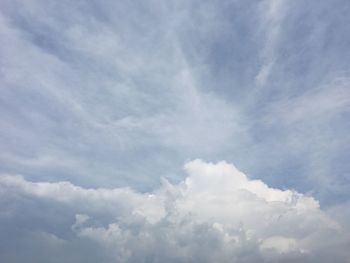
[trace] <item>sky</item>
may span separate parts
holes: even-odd
[[[263,262],[350,262],[350,73],[350,2],[346,0],[171,0],[163,1],[61,0],[0,0],[0,261],[6,263],[29,262],[96,262],[111,263],[128,262],[231,262],[240,263]]]

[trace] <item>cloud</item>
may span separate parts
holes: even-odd
[[[38,229],[26,229],[30,235],[35,235],[35,245],[45,241],[52,251],[59,248],[63,250],[74,244],[82,249],[89,244],[89,250],[83,253],[96,253],[107,262],[273,262],[328,262],[332,259],[338,262],[347,262],[350,258],[345,249],[349,239],[348,234],[343,231],[345,226],[333,219],[320,208],[318,201],[311,197],[292,190],[283,190],[271,188],[261,181],[250,179],[233,165],[223,161],[216,164],[195,160],[185,164],[185,170],[188,176],[178,184],[172,184],[164,179],[161,187],[153,192],[141,193],[128,188],[102,189],[89,189],[76,186],[68,182],[30,182],[19,176],[1,176],[0,181],[0,193],[2,198],[7,197],[7,204],[1,212],[1,221],[15,219],[26,199],[32,200],[31,208],[35,209],[34,203],[47,202],[47,206],[69,214],[71,218],[70,222],[57,222],[70,233],[70,238],[57,236],[43,226],[51,223],[42,217]],[[71,262],[73,254],[67,250],[64,258],[64,262]],[[30,226],[33,219],[29,213],[26,224]],[[19,206],[18,210],[12,208],[13,203]],[[18,236],[25,240],[23,232]],[[9,240],[19,237],[9,236]],[[24,247],[34,245],[25,243]],[[17,262],[15,255],[12,262]]]
[[[140,190],[149,190],[159,182],[159,176],[181,179],[178,167],[187,160],[197,158],[232,161],[256,177],[262,178],[278,188],[283,185],[305,191],[309,190],[322,191],[320,187],[315,187],[306,180],[310,174],[323,174],[327,181],[339,181],[349,168],[343,158],[346,143],[335,144],[331,147],[322,147],[324,143],[333,138],[349,141],[347,122],[349,103],[346,87],[340,89],[329,86],[317,94],[326,84],[342,77],[349,79],[347,43],[349,17],[345,8],[331,8],[335,6],[347,7],[347,1],[324,1],[318,4],[274,0],[254,1],[189,1],[158,3],[154,1],[136,2],[92,1],[81,3],[33,0],[27,2],[3,0],[0,4],[1,58],[0,82],[3,88],[0,97],[0,116],[1,136],[0,171],[6,173],[20,173],[32,180],[68,180],[76,184],[93,187],[118,186],[131,186]],[[301,167],[298,171],[299,176],[287,178],[279,175],[289,173],[290,166]],[[308,169],[310,156],[319,156],[316,167]],[[332,174],[327,170],[319,167],[320,162],[332,167]],[[320,122],[309,121],[315,116]],[[348,195],[348,191],[343,191],[342,198]],[[330,132],[328,126],[337,127]]]
[[[4,151],[0,154],[1,172],[23,173],[35,180],[68,179],[74,183],[92,186],[130,185],[148,189],[160,180],[152,175],[165,167],[178,167],[176,162],[180,163],[192,156],[213,155],[228,147],[228,142],[241,131],[239,114],[235,107],[216,96],[214,92],[202,90],[196,74],[204,65],[198,62],[195,66],[184,45],[180,30],[186,24],[190,24],[192,9],[187,10],[187,4],[172,7],[171,4],[159,4],[152,1],[137,5],[130,3],[107,1],[102,4],[92,2],[79,4],[56,3],[52,1],[33,0],[25,4],[15,1],[5,1],[1,3],[0,30],[4,36],[1,40],[1,71],[0,80],[4,90],[1,95],[1,110],[0,123],[3,135],[1,139]],[[147,156],[145,162],[149,169],[140,169],[138,165],[140,155]],[[141,184],[139,176],[140,172],[144,178]],[[98,178],[94,177],[95,172],[101,174]],[[181,9],[175,13],[171,8]],[[61,163],[58,172],[56,163]]]
[[[335,203],[343,209],[341,202],[349,199],[349,83],[349,0],[299,1],[269,0],[243,1],[138,1],[102,1],[2,0],[0,4],[0,174],[11,174],[2,178],[2,188],[0,236],[13,237],[0,239],[2,262],[12,262],[11,255],[23,262],[30,258],[37,263],[50,255],[53,261],[63,262],[62,256],[70,255],[70,261],[113,262],[118,254],[130,262],[159,245],[165,254],[148,256],[152,258],[168,257],[181,262],[188,258],[205,262],[210,256],[203,252],[205,245],[216,247],[223,259],[230,256],[240,261],[273,261],[281,253],[286,261],[292,261],[299,255],[304,261],[315,259],[316,251],[321,251],[319,257],[326,261],[328,255],[346,259],[343,238],[333,227],[334,238],[328,238],[327,230],[316,230],[313,224],[330,228],[323,210]],[[188,178],[183,181],[181,164],[194,158],[231,161],[254,178],[259,178],[274,189],[260,182],[235,176],[235,183],[220,174],[218,183],[196,164],[187,166]],[[309,233],[295,231],[305,219],[292,213],[303,208],[316,221],[305,226]],[[260,233],[261,228],[257,221],[275,222],[277,234]],[[323,211],[319,208],[315,199],[290,190],[276,189],[295,189],[300,192],[312,192],[322,205]],[[162,175],[175,184],[165,183],[158,189]],[[295,209],[288,199],[299,200]],[[140,247],[133,247],[131,243],[139,240]],[[233,239],[238,246],[234,250],[230,244]],[[139,237],[136,233],[144,233],[143,240]],[[221,191],[228,184],[230,190]]]
[[[270,113],[266,120],[272,122],[274,117],[277,122],[283,123],[287,125],[293,125],[313,121],[322,122],[326,122],[343,113],[349,112],[350,108],[350,96],[348,91],[350,84],[350,78],[342,76],[335,79],[329,83],[324,84],[322,87],[306,92],[297,97],[282,100],[270,107]]]
[[[263,35],[263,39],[264,43],[261,49],[260,55],[263,64],[260,68],[259,71],[255,77],[256,83],[259,86],[263,86],[268,83],[269,77],[272,71],[276,58],[275,50],[279,43],[279,35],[282,28],[283,21],[286,11],[286,1],[282,0],[268,0],[260,2],[260,20],[259,29]]]

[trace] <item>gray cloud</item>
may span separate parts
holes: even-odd
[[[29,205],[29,209],[38,209],[37,204],[43,203],[44,211],[31,211],[28,218],[17,224],[18,228],[28,224],[25,230],[13,235],[16,230],[13,226],[9,230],[9,242],[17,241],[37,255],[31,259],[37,262],[46,262],[47,258],[59,253],[59,259],[68,262],[75,262],[78,253],[84,254],[78,261],[82,261],[86,254],[95,254],[92,258],[106,262],[230,262],[234,261],[241,262],[327,262],[332,259],[338,262],[346,262],[350,259],[345,248],[349,242],[349,237],[344,231],[347,226],[337,221],[320,209],[318,201],[313,198],[291,190],[282,190],[271,188],[259,180],[252,180],[233,166],[225,162],[220,162],[216,164],[195,160],[184,165],[188,176],[185,180],[174,186],[165,180],[159,189],[149,193],[140,193],[128,188],[104,189],[87,189],[64,182],[51,183],[43,182],[31,182],[17,176],[2,176],[0,181],[2,197],[7,197],[7,209],[3,210],[1,219],[3,223],[20,217],[25,205]],[[19,262],[26,252],[20,252],[16,255],[5,255],[4,259],[13,262]],[[55,223],[62,228],[57,234],[50,224]],[[44,244],[47,250],[42,253],[37,249]],[[39,222],[34,225],[32,220],[36,218]],[[72,247],[78,248],[76,252],[71,251]],[[60,219],[61,212],[67,215]],[[52,210],[59,213],[49,215]],[[32,200],[29,204],[24,200]],[[42,259],[36,259],[42,254]],[[53,220],[53,216],[59,217]]]

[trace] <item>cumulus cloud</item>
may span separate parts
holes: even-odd
[[[178,184],[172,184],[164,179],[160,188],[152,192],[141,193],[128,188],[104,189],[89,189],[77,186],[67,182],[30,182],[19,176],[1,176],[0,181],[0,195],[7,198],[8,203],[23,204],[23,200],[31,200],[30,207],[34,203],[45,202],[51,207],[68,214],[72,217],[71,221],[64,223],[58,221],[70,234],[66,237],[59,237],[43,227],[49,222],[40,222],[43,226],[38,229],[31,229],[30,234],[36,233],[35,239],[52,247],[58,247],[65,252],[65,262],[73,261],[70,252],[65,250],[73,244],[86,254],[98,250],[105,262],[327,262],[331,259],[335,262],[347,262],[350,258],[345,249],[349,241],[342,224],[333,219],[320,208],[318,201],[311,197],[292,190],[283,190],[272,188],[261,181],[250,179],[233,165],[223,161],[216,164],[195,160],[185,164],[185,170],[188,176]],[[0,219],[16,217],[17,213],[24,213],[7,204],[2,210]]]

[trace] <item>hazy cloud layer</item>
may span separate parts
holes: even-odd
[[[159,189],[151,193],[140,193],[128,188],[102,189],[86,189],[67,182],[48,183],[27,181],[18,176],[2,176],[0,182],[1,192],[2,206],[7,208],[2,210],[1,219],[2,232],[7,231],[10,243],[14,242],[18,244],[20,253],[12,254],[3,247],[1,253],[3,262],[19,262],[29,256],[26,262],[47,262],[48,256],[52,262],[75,262],[77,256],[89,262],[271,262],[348,262],[350,258],[346,248],[350,243],[349,235],[345,232],[347,226],[333,219],[320,209],[318,201],[313,198],[291,190],[283,190],[271,188],[259,180],[252,180],[233,166],[225,162],[214,164],[196,160],[185,164],[185,170],[188,175],[185,180],[174,186],[165,180]],[[25,226],[25,221],[37,220],[36,225]],[[17,224],[5,229],[12,220],[18,221]],[[29,217],[22,221],[23,216]]]
[[[326,204],[335,204],[340,199],[348,199],[349,167],[344,157],[349,151],[349,52],[349,1],[322,1],[316,4],[312,1],[172,1],[161,3],[157,1],[83,1],[79,2],[31,0],[26,2],[5,0],[0,2],[1,66],[0,81],[1,85],[0,106],[1,143],[0,168],[3,173],[20,173],[32,180],[68,180],[76,184],[92,187],[115,186],[132,186],[140,190],[153,190],[161,175],[177,182],[182,179],[179,167],[188,160],[198,158],[216,161],[225,159],[233,162],[256,178],[261,178],[276,187],[292,187],[304,192],[312,191]]]

